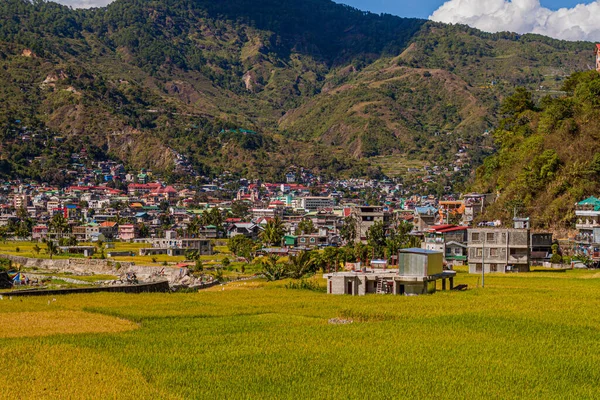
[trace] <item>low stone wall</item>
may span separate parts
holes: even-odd
[[[135,273],[139,281],[153,281],[166,280],[171,283],[176,282],[187,276],[189,272],[188,268],[161,267],[136,265],[132,262],[116,262],[112,260],[90,259],[83,258],[59,259],[40,259],[9,255],[0,254],[0,258],[10,259],[15,266],[21,266],[25,268],[37,268],[41,270],[50,271],[58,273],[69,273],[73,274],[76,280],[76,275],[111,275],[122,276],[128,273]],[[121,268],[116,268],[118,263]]]
[[[44,259],[30,258],[12,255],[0,254],[0,258],[11,260],[13,264],[27,268],[37,268],[45,270],[60,272],[66,272],[86,274],[118,274],[118,271],[126,269],[134,265],[132,262],[120,262],[121,269],[117,270],[115,261],[110,260],[79,258],[61,259]]]
[[[38,290],[34,289],[26,290],[19,290],[3,293],[3,296],[42,296],[70,294],[79,294],[105,292],[132,293],[143,293],[170,292],[169,282],[165,281],[152,283],[135,285],[112,286],[84,288],[63,289],[47,290]]]

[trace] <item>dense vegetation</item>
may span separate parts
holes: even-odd
[[[487,159],[477,171],[476,190],[498,192],[498,201],[490,207],[487,217],[491,218],[512,216],[515,211],[532,216],[535,224],[544,227],[569,227],[573,219],[575,203],[590,195],[597,195],[599,188],[600,166],[600,75],[596,70],[574,74],[564,82],[563,89],[567,95],[559,97],[544,97],[535,102],[531,93],[521,88],[505,100],[500,111],[504,117],[498,129],[494,131],[494,137],[499,147],[498,153]]]
[[[28,160],[43,156],[42,149],[22,151],[23,135],[42,130],[67,138],[74,148],[89,148],[97,158],[124,160],[131,166],[167,170],[173,167],[174,151],[185,155],[201,173],[209,174],[228,170],[250,176],[279,178],[285,165],[293,164],[319,170],[328,175],[375,175],[366,158],[385,154],[448,163],[460,145],[469,144],[476,164],[488,152],[490,143],[480,134],[497,122],[494,113],[501,98],[519,84],[544,92],[558,88],[564,76],[586,66],[591,57],[590,44],[562,42],[534,35],[488,34],[462,26],[451,26],[364,12],[326,0],[295,1],[119,0],[102,9],[76,10],[43,1],[5,0],[0,5],[0,129],[2,135],[2,175],[38,177],[40,169],[30,169]],[[221,134],[240,128],[257,132],[256,136]],[[21,136],[10,136],[18,119]],[[12,152],[28,153],[22,159],[12,160]],[[28,147],[42,146],[34,140]]]

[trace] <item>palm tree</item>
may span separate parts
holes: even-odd
[[[47,252],[50,256],[50,259],[54,258],[53,257],[53,255],[58,254],[58,247],[56,243],[54,241],[50,240],[46,242]]]
[[[277,217],[269,221],[261,234],[261,238],[264,244],[270,246],[280,244],[283,237],[285,233],[281,219]]]
[[[69,231],[69,225],[67,219],[60,213],[56,213],[52,218],[49,223],[49,227],[52,232],[57,234],[60,236],[65,233]]]
[[[272,255],[267,256],[261,262],[262,268],[262,272],[265,276],[268,281],[274,281],[282,279],[285,275],[285,266],[283,263],[279,263],[279,257]]]
[[[308,273],[312,271],[312,268],[315,263],[315,259],[312,257],[311,252],[301,252],[296,255],[289,256],[288,270],[288,274],[291,278],[295,279],[299,279]]]

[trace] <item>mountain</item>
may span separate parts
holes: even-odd
[[[486,159],[483,165],[478,168],[474,189],[498,194],[498,200],[487,209],[486,218],[509,218],[515,213],[531,216],[535,226],[547,228],[569,228],[574,218],[574,204],[591,195],[597,195],[600,185],[600,73],[593,71],[574,73],[564,82],[563,89],[568,95],[557,97],[545,96],[536,103],[531,93],[521,88],[505,100],[501,108],[503,119],[493,135],[499,146],[498,153]]]
[[[566,75],[586,68],[591,58],[591,44],[565,42],[534,35],[488,34],[463,26],[451,26],[419,20],[367,13],[326,0],[227,0],[118,0],[103,9],[76,10],[44,1],[6,0],[0,4],[0,62],[0,130],[3,134],[0,173],[50,179],[48,171],[69,163],[69,155],[82,150],[89,159],[108,157],[125,161],[131,168],[147,167],[175,174],[175,158],[184,157],[199,173],[210,174],[228,170],[252,177],[279,179],[290,164],[314,169],[325,175],[378,175],[379,156],[424,160],[449,165],[459,148],[469,148],[474,165],[493,149],[491,141],[482,133],[497,124],[495,115],[502,98],[520,84],[536,91],[540,96],[558,89]]]

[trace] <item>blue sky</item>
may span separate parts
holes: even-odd
[[[386,13],[406,17],[428,18],[442,23],[465,24],[489,32],[508,31],[520,33],[534,33],[565,40],[600,41],[600,0],[334,0],[360,9],[377,13]],[[60,3],[78,8],[105,6],[115,0],[54,0]]]
[[[444,0],[334,0],[334,1],[352,6],[362,10],[371,11],[377,13],[387,13],[400,16],[411,17],[427,18],[444,3]],[[554,10],[565,7],[570,8],[581,3],[590,3],[593,1],[585,0],[541,0],[541,5],[552,10]]]

